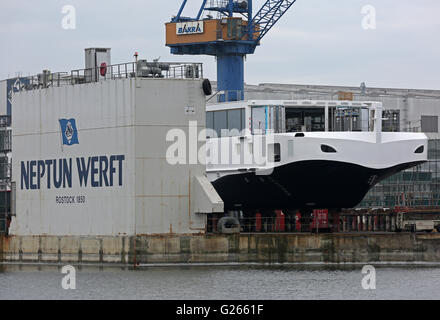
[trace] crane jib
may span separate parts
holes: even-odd
[[[256,40],[257,42],[261,40],[279,20],[296,1],[297,0],[267,0],[266,2],[254,17],[248,27],[252,29],[252,28],[257,25],[259,26],[260,35]]]

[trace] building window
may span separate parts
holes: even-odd
[[[424,206],[436,206],[440,205],[440,140],[433,139],[428,141],[428,149],[424,148],[423,152],[428,152],[429,161],[416,167],[398,173],[384,180],[370,191],[362,202],[358,207],[367,207],[372,205],[385,207],[400,206],[407,206],[411,207]]]
[[[421,128],[422,132],[434,133],[438,133],[438,116],[423,116],[422,114],[421,119]]]

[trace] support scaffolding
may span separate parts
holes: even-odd
[[[10,202],[11,188],[11,157],[10,157],[12,149],[12,137],[10,123],[10,116],[2,116],[0,120],[0,234],[7,234],[10,220],[11,218]]]

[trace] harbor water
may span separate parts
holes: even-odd
[[[354,299],[359,300],[404,299],[440,299],[440,265],[376,265],[376,289],[365,290],[362,285],[362,280],[366,275],[362,273],[363,265],[248,265],[154,266],[148,266],[135,269],[124,267],[75,266],[76,288],[68,290],[62,288],[62,279],[67,275],[62,273],[62,266],[54,265],[45,266],[37,265],[0,264],[0,300],[17,299],[138,299],[209,300],[213,299],[226,300],[291,300],[314,299]]]

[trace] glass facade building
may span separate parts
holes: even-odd
[[[377,207],[384,207],[388,208],[396,206],[408,206],[412,207],[429,206],[440,206],[440,139],[429,139],[428,156],[428,162],[418,166],[399,173],[381,182],[371,189],[358,207],[366,208]]]

